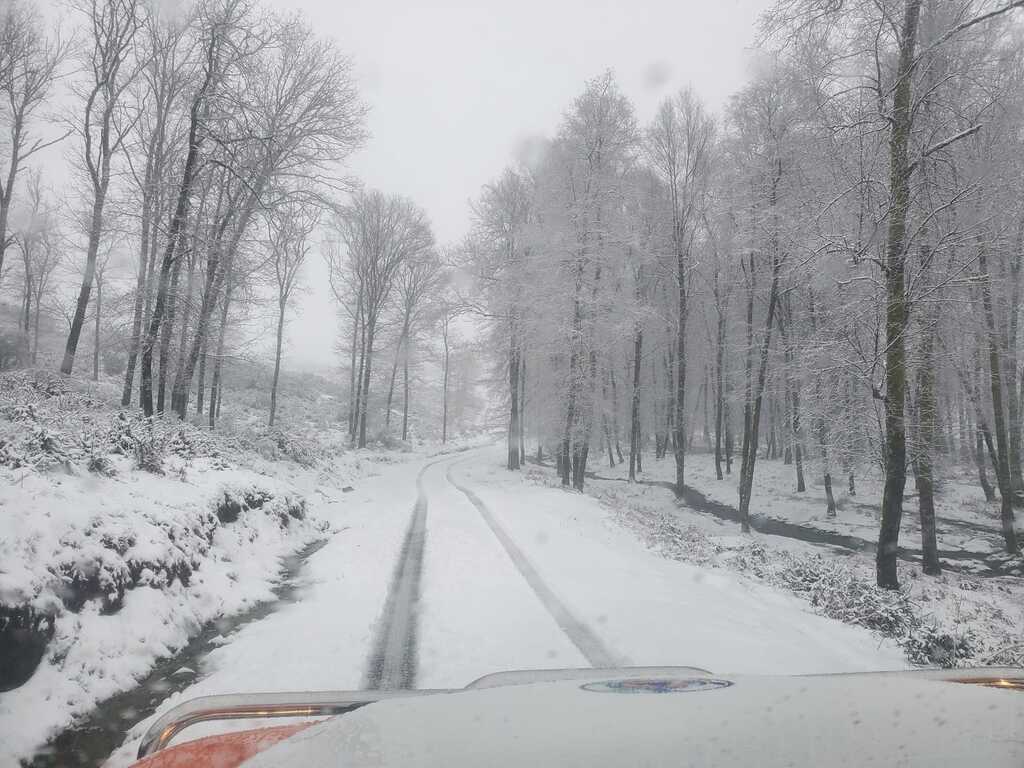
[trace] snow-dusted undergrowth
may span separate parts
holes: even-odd
[[[727,568],[805,598],[814,611],[835,619],[867,628],[900,643],[911,663],[952,667],[979,665],[1024,666],[1024,584],[1016,577],[984,578],[947,573],[937,578],[922,577],[916,568],[901,566],[902,591],[888,591],[875,586],[871,559],[856,554],[844,555],[810,545],[772,537],[741,535],[736,525],[725,524],[678,505],[668,489],[600,480],[588,481],[587,490],[611,508],[619,522],[635,532],[647,545],[664,556],[703,566]],[[526,472],[539,483],[552,484],[557,481],[548,470],[531,467]]]
[[[272,597],[282,558],[329,533],[317,505],[342,498],[335,491],[392,457],[362,450],[341,456],[337,446],[314,435],[249,426],[224,436],[174,419],[148,419],[116,409],[117,393],[111,388],[28,370],[0,376],[0,684],[0,739],[4,761],[26,755],[102,699],[133,686],[158,658],[176,652],[207,622],[236,614]]]

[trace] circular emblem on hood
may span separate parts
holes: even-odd
[[[703,691],[724,688],[734,685],[731,681],[709,678],[641,678],[635,679],[612,680],[588,683],[581,686],[583,690],[598,692],[633,694],[654,693],[658,694]]]

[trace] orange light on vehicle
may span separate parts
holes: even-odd
[[[134,764],[133,768],[236,768],[251,757],[288,738],[315,723],[309,722],[296,724],[240,731],[201,738],[159,751]]]

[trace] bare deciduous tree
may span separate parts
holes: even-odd
[[[0,274],[3,269],[5,251],[10,243],[8,221],[18,175],[32,156],[65,137],[34,138],[32,122],[45,101],[58,74],[58,68],[69,48],[58,39],[50,39],[44,31],[42,18],[38,10],[25,0],[13,0],[0,7],[0,94],[3,104],[0,121],[5,133],[6,168],[0,176]]]
[[[82,158],[91,195],[86,227],[87,242],[82,282],[60,369],[65,375],[71,372],[94,281],[96,261],[104,231],[104,213],[112,175],[112,164],[139,116],[130,111],[125,99],[126,91],[144,66],[135,39],[143,27],[146,11],[140,0],[89,0],[76,6],[87,22],[90,37],[83,63],[88,78],[75,89],[82,104],[82,114],[75,120],[76,130],[82,142]]]

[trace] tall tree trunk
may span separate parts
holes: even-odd
[[[359,340],[357,375],[355,398],[355,416],[352,426],[351,437],[352,443],[358,445],[359,426],[364,407],[364,399],[366,395],[364,388],[364,373],[367,356],[367,325],[366,318],[361,315],[359,325]]]
[[[574,445],[573,458],[573,487],[577,490],[582,492],[585,484],[585,477],[595,415],[594,407],[596,392],[597,366],[597,357],[592,338],[590,341],[591,349],[588,355],[588,361],[586,374],[588,386],[586,396],[585,407],[578,409],[578,418],[582,423],[583,434]]]
[[[753,251],[748,255],[749,265],[749,270],[745,319],[746,340],[743,415],[743,427],[741,449],[741,474],[740,481],[741,495],[744,481],[744,475],[743,468],[746,464],[748,451],[750,450],[754,383],[754,341],[753,318],[755,298],[755,264]],[[757,451],[757,441],[753,440],[754,450]]]
[[[837,508],[833,492],[830,459],[828,449],[828,429],[824,418],[820,417],[817,419],[818,427],[818,432],[819,446],[822,458],[823,474],[823,480],[826,493],[826,511],[827,517],[835,517],[837,513]]]
[[[42,290],[40,286],[36,299],[34,310],[31,355],[31,359],[32,365],[36,365],[38,353],[39,334],[41,307]]]
[[[274,371],[272,381],[268,426],[274,426],[277,406],[277,397],[281,364],[281,358],[284,322],[285,316],[285,303],[281,300],[279,307],[276,337],[275,360]]]
[[[196,415],[201,416],[204,411],[204,402],[206,371],[208,351],[208,338],[204,338],[202,344],[198,373],[196,392]]]
[[[725,474],[731,475],[733,461],[734,445],[734,439],[731,420],[729,410],[729,403],[726,399],[723,405],[723,420],[725,424],[724,429],[725,433],[724,438]]]
[[[141,229],[139,255],[135,294],[133,302],[132,328],[127,359],[124,383],[121,402],[122,406],[127,407],[131,404],[135,372],[140,346],[144,304],[148,278],[148,254],[150,247],[150,232],[153,209],[153,196],[151,191],[153,168],[152,151],[147,156],[142,194]]]
[[[794,382],[791,394],[792,406],[791,428],[793,443],[794,460],[797,479],[797,492],[806,492],[803,458],[803,447],[801,441],[800,396],[798,383]]]
[[[614,365],[609,370],[609,375],[612,397],[612,427],[614,442],[617,458],[619,463],[623,463],[624,459],[620,441],[619,403],[617,385]]]
[[[673,432],[675,467],[675,485],[676,493],[681,495],[685,489],[684,484],[685,456],[688,436],[688,425],[685,412],[686,374],[686,322],[687,318],[686,271],[686,260],[681,252],[677,258],[679,288],[678,297],[678,322],[675,353],[676,359],[674,405],[673,414],[675,419]]]
[[[632,383],[629,462],[629,482],[636,482],[636,475],[639,470],[640,412],[641,361],[643,342],[643,330],[640,324],[636,323],[634,328],[633,371]]]
[[[187,397],[187,390],[183,390],[180,383],[184,378],[188,354],[188,333],[190,326],[190,318],[194,311],[195,289],[195,269],[197,258],[194,248],[189,256],[186,286],[180,314],[181,319],[177,347],[177,362],[175,368],[174,384],[171,394],[171,409],[179,414],[183,420],[186,415],[186,404],[182,399]],[[198,338],[193,340],[201,346],[203,340]],[[196,332],[200,331],[197,326]]]
[[[1021,464],[1022,450],[1021,416],[1019,406],[1017,372],[1017,342],[1021,297],[1021,283],[1022,259],[1024,259],[1024,216],[1018,224],[1017,234],[1010,263],[1010,291],[1004,355],[1004,381],[1007,401],[1009,466],[1014,503],[1019,506],[1024,500],[1024,477]]]
[[[385,428],[389,430],[390,424],[394,390],[398,367],[399,360],[408,331],[407,322],[402,331],[397,343],[392,369],[389,381],[389,386],[385,414]]]
[[[519,388],[519,397],[520,401],[518,427],[519,452],[520,464],[524,464],[526,460],[525,441],[526,407],[526,360],[520,351],[519,358],[520,381]]]
[[[181,253],[175,258],[172,268],[169,291],[166,300],[163,323],[161,328],[158,358],[157,413],[165,412],[165,402],[168,386],[171,339],[176,317],[179,295],[179,286],[182,263]]]
[[[803,461],[803,447],[801,441],[800,398],[799,381],[794,378],[793,371],[795,364],[794,344],[792,322],[792,310],[788,295],[782,301],[778,321],[778,325],[784,349],[785,367],[784,373],[785,405],[788,410],[787,417],[789,437],[787,441],[787,454],[791,444],[792,456],[794,461],[797,483],[797,492],[802,493],[806,491]]]
[[[359,418],[358,448],[365,448],[367,441],[366,435],[367,431],[367,415],[374,339],[375,333],[376,318],[368,318],[366,340],[365,361],[362,372],[363,376],[362,395]]]
[[[103,224],[103,213],[107,191],[107,183],[105,180],[95,188],[88,237],[85,268],[74,314],[71,323],[60,372],[69,376],[73,369],[74,361],[83,326],[95,276],[95,271]],[[105,159],[103,173],[105,178],[109,176],[109,159]]]
[[[986,468],[986,455],[985,448],[986,442],[991,443],[991,437],[984,434],[984,429],[980,426],[976,428],[976,441],[974,450],[974,454],[978,475],[979,483],[988,502],[994,502],[996,497],[994,490],[987,477]]]
[[[153,415],[153,351],[164,317],[171,274],[178,259],[179,242],[189,210],[189,204],[197,172],[198,159],[203,137],[199,129],[207,92],[214,75],[214,60],[218,42],[218,33],[211,29],[211,36],[206,48],[206,69],[204,79],[192,100],[189,116],[188,146],[180,182],[174,212],[169,229],[152,313],[142,350],[142,365],[141,398],[144,413],[148,416]]]
[[[710,451],[712,447],[710,433],[711,435],[710,418],[710,397],[711,381],[710,362],[704,367],[704,378],[702,384],[703,428],[703,438],[705,445],[705,449]]]
[[[350,356],[349,397],[349,408],[348,419],[350,440],[354,438],[357,407],[357,371],[356,367],[360,320],[362,309],[362,293],[361,288],[357,300],[357,306],[353,314],[352,334]],[[361,384],[361,376],[359,380]]]
[[[582,364],[579,359],[580,355],[578,348],[582,331],[581,309],[579,295],[579,287],[574,301],[573,332],[570,342],[570,363],[565,423],[560,453],[561,485],[570,486],[572,479],[572,456],[576,451],[575,447],[576,439],[575,432],[577,416],[576,412],[577,408],[578,390],[582,377],[580,370]],[[577,277],[577,287],[580,281]]]
[[[723,457],[723,425],[724,405],[723,376],[723,335],[724,318],[719,318],[716,340],[715,365],[715,407],[714,412],[715,430],[714,456],[716,477],[719,481],[723,479],[722,463]]]
[[[1004,412],[1002,374],[999,349],[998,332],[996,326],[992,298],[991,277],[988,273],[985,244],[981,242],[978,257],[978,263],[981,274],[981,288],[988,344],[991,395],[994,415],[993,423],[995,434],[997,454],[996,474],[1001,497],[1001,520],[1006,550],[1011,554],[1018,553],[1018,545],[1014,528],[1013,493],[1008,454],[1008,439]]]
[[[932,458],[935,440],[936,405],[933,342],[934,328],[925,328],[922,335],[921,352],[917,376],[918,391],[917,420],[917,448],[915,464],[915,479],[919,497],[919,508],[922,542],[923,572],[929,575],[941,574],[941,564],[938,557],[935,516],[934,497],[933,465]]]
[[[764,397],[765,382],[768,375],[768,354],[771,347],[771,328],[774,321],[775,308],[778,298],[778,275],[780,264],[776,255],[772,271],[771,289],[768,298],[768,316],[765,322],[765,337],[762,342],[757,384],[753,394],[753,401],[751,405],[750,434],[742,436],[746,449],[742,457],[742,463],[739,469],[739,512],[740,526],[744,534],[749,534],[751,527],[751,497],[754,486],[754,467],[758,457],[758,430],[761,424],[761,404]]]
[[[442,420],[442,444],[446,443],[447,439],[448,415],[448,393],[449,375],[450,353],[447,330],[446,328],[443,339],[443,397]]]
[[[886,287],[885,450],[885,476],[878,543],[876,553],[876,579],[879,587],[898,589],[897,561],[903,498],[906,481],[906,438],[905,405],[907,385],[905,339],[907,316],[905,277],[907,216],[910,202],[910,178],[912,170],[908,160],[908,147],[913,120],[912,105],[912,79],[921,5],[921,0],[906,0],[899,40],[899,56],[893,93],[893,105],[889,142],[890,201],[884,276]]]
[[[94,337],[93,372],[92,377],[94,382],[99,380],[101,344],[101,321],[102,299],[102,280],[98,274],[95,281],[96,291]]]
[[[222,384],[222,373],[229,306],[233,285],[228,281],[222,300],[220,322],[218,333],[218,338],[211,385],[208,418],[210,427],[214,428],[219,415]]]
[[[746,534],[751,531],[751,498],[754,486],[754,467],[758,457],[758,431],[761,425],[761,406],[768,374],[768,355],[771,349],[771,332],[775,322],[775,311],[778,304],[778,291],[779,273],[782,268],[782,257],[779,251],[777,221],[768,247],[771,253],[771,285],[768,290],[768,313],[765,319],[765,331],[761,346],[757,383],[750,403],[745,407],[743,443],[744,450],[739,471],[739,517],[741,530]],[[782,165],[779,159],[769,195],[768,203],[771,210],[775,211],[777,185],[782,176]],[[754,292],[752,287],[748,315],[748,323],[752,323]],[[754,274],[754,257],[752,253],[751,258],[751,278],[753,286]],[[748,368],[750,368],[750,350],[748,350]],[[753,333],[749,327],[748,338]]]
[[[10,161],[8,166],[6,183],[0,190],[0,277],[2,277],[6,250],[8,243],[8,229],[10,208],[13,197],[14,188],[17,178],[20,160],[20,148],[22,144],[22,132],[21,121],[15,121],[11,127],[10,142]]]
[[[512,470],[520,470],[519,432],[521,415],[519,410],[520,404],[519,390],[520,384],[520,353],[517,348],[514,334],[510,340],[509,363],[509,380],[510,414],[507,443],[507,469]]]
[[[33,290],[30,266],[26,257],[25,271],[24,294],[21,316],[19,318],[19,326],[27,333],[29,332],[32,313],[32,300]]]
[[[410,339],[406,340],[406,353],[403,360],[403,408],[402,431],[402,441],[408,440],[409,395],[409,364],[411,352],[411,348]]]

